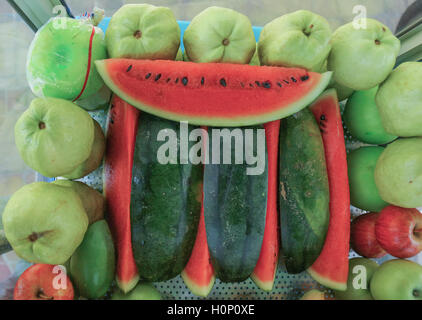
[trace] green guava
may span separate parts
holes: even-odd
[[[111,19],[105,35],[108,52],[111,58],[155,59],[175,60],[180,44],[180,28],[173,13],[169,8],[163,7],[158,7],[147,4],[126,4],[116,11]]]
[[[330,41],[332,33],[329,23],[325,18],[306,10],[301,10],[279,17],[265,25],[262,31],[258,45],[259,54],[260,60],[263,65],[268,65],[288,67],[298,67],[313,71],[320,67],[327,58],[331,49]]]
[[[181,49],[179,47],[175,60],[178,61],[183,61],[183,53]]]
[[[15,128],[15,142],[18,150],[22,158],[27,165],[36,171],[47,177],[54,177],[66,175],[73,171],[86,161],[90,157],[94,140],[94,122],[89,114],[84,110],[73,103],[66,100],[51,98],[36,98],[31,102],[30,106],[20,117],[16,123]]]
[[[248,18],[244,15],[231,9],[218,7],[209,7],[194,17],[184,33],[183,40],[186,54],[190,61],[201,63],[207,63],[205,62],[248,64],[251,60],[256,48],[256,42],[251,23]]]
[[[98,168],[101,164],[104,156],[106,144],[106,139],[101,127],[97,121],[93,120],[94,124],[94,140],[92,146],[90,155],[86,161],[85,161],[74,170],[62,176],[68,179],[78,179],[84,177],[90,173]]]
[[[391,134],[403,137],[407,137],[422,136],[422,62],[407,62],[402,64],[392,72],[385,82],[381,85],[376,97],[376,102],[385,130]]]
[[[347,157],[349,183],[351,204],[360,209],[373,212],[379,212],[389,204],[381,198],[375,183],[374,173],[377,162],[384,150],[384,147],[372,146],[370,147],[362,147],[351,152]]]
[[[44,182],[36,182],[24,186],[12,195],[5,208],[2,216],[2,220],[5,233],[7,239],[18,256],[29,262],[51,264],[64,264],[71,256],[82,241],[88,226],[88,218],[79,196],[70,188]]]
[[[332,49],[328,59],[328,70],[334,71],[334,80],[338,83],[354,90],[367,90],[375,87],[385,80],[392,70],[395,64],[400,48],[400,42],[385,25],[373,19],[365,19],[352,22],[338,28],[334,33],[331,41],[332,45]],[[366,28],[356,28],[357,25],[361,25],[366,20]]]
[[[102,219],[104,219],[105,203],[103,195],[96,190],[90,187],[84,183],[79,181],[75,181],[60,179],[61,180],[56,180],[52,183],[65,187],[68,187],[77,193],[81,200],[89,220],[89,225]]]
[[[332,76],[329,86],[328,84],[328,88],[332,88],[336,90],[337,94],[338,101],[343,101],[349,98],[354,92],[354,90],[344,86],[336,82]],[[327,60],[325,60],[324,63],[317,67],[316,68],[315,72],[321,73],[321,74],[326,72],[328,71],[327,64]]]
[[[27,78],[30,86],[34,94],[39,97],[51,97],[69,100],[75,100],[82,91],[81,100],[89,97],[99,91],[105,85],[97,71],[93,62],[107,58],[107,54],[103,31],[81,19],[73,19],[65,17],[57,17],[51,19],[41,28],[37,32],[29,48],[27,63]],[[83,88],[88,70],[88,63],[90,40],[93,30],[95,31],[92,42],[92,50],[91,61],[88,80],[84,91]]]
[[[417,208],[422,206],[422,137],[416,137],[414,138],[406,138],[397,140],[387,146],[385,150],[380,157],[377,163],[375,171],[375,181],[381,197],[387,202],[393,205],[405,208]]]
[[[249,64],[255,66],[260,66],[261,64],[259,59],[258,50],[258,44],[256,44],[256,49],[254,54]]]
[[[383,126],[380,115],[375,102],[375,97],[378,91],[378,86],[372,89],[361,91],[357,91],[348,99],[343,116],[344,121],[351,135],[355,138],[365,143],[377,145],[382,145],[390,142],[396,139],[397,137],[386,132]]]

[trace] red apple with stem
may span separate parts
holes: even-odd
[[[17,281],[14,290],[14,300],[73,300],[74,296],[74,291],[72,283],[67,275],[63,266],[59,266],[44,264],[35,264],[24,271]]]
[[[352,221],[351,228],[351,246],[354,251],[360,255],[367,258],[380,258],[386,255],[387,253],[378,242],[376,237],[375,230],[375,224],[378,217],[380,213],[368,213],[359,216]]]
[[[375,231],[377,239],[381,246],[392,256],[403,259],[413,257],[422,251],[422,214],[416,209],[403,208],[395,206],[388,206],[381,211],[375,225]]]

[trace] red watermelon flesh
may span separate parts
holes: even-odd
[[[203,297],[207,297],[213,288],[215,281],[215,272],[211,263],[209,250],[206,233],[203,200],[203,193],[202,195],[202,203],[200,219],[195,243],[190,258],[181,275],[186,285],[194,295]],[[202,135],[203,144],[206,145],[207,141],[206,142],[207,136]],[[207,131],[207,127],[202,127],[203,130]]]
[[[139,279],[137,268],[133,257],[131,237],[130,214],[131,191],[133,158],[139,115],[139,110],[133,107],[119,98],[118,96],[114,96],[111,105],[108,116],[107,131],[107,139],[106,152],[104,166],[104,191],[108,213],[108,220],[114,240],[117,253],[116,276],[117,284],[123,292],[128,292],[135,287]]]
[[[347,290],[347,283],[349,264],[348,258],[349,254],[350,226],[350,196],[347,169],[346,150],[341,115],[336,92],[333,88],[325,92],[310,108],[319,124],[321,129],[325,152],[330,195],[330,215],[329,226],[324,246],[320,255],[314,263],[307,271],[313,278],[321,284],[329,288],[342,291]]]
[[[132,105],[146,112],[175,121],[187,121],[194,125],[227,126],[242,126],[259,124],[281,119],[299,111],[307,106],[317,98],[327,86],[331,78],[331,73],[319,74],[296,68],[290,68],[213,63],[196,63],[180,61],[157,60],[109,59],[96,61],[97,70],[111,90]]]
[[[210,261],[210,257],[205,228],[204,209],[202,205],[200,220],[196,240],[188,263],[182,272],[181,275],[186,285],[193,294],[203,297],[207,297],[213,287],[215,280],[215,274],[214,269]]]
[[[272,291],[274,283],[275,276],[277,269],[279,249],[278,222],[278,212],[277,208],[278,194],[278,161],[279,145],[280,119],[264,125],[266,136],[268,155],[268,190],[267,203],[266,222],[262,247],[259,259],[255,268],[251,276],[252,279],[258,287],[265,291]]]

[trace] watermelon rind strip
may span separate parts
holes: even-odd
[[[200,286],[195,283],[183,269],[181,276],[185,284],[194,295],[201,297],[207,297],[211,291],[214,285],[215,281],[215,275],[213,275],[209,282],[207,286]]]
[[[107,60],[97,60],[95,63],[99,73],[108,87],[123,100],[143,111],[162,118],[175,121],[189,121],[190,124],[201,126],[211,126],[238,127],[256,125],[282,119],[300,111],[308,106],[319,97],[322,92],[328,87],[332,76],[332,72],[327,72],[321,75],[321,78],[318,84],[310,92],[294,103],[273,112],[257,115],[251,115],[227,118],[223,117],[214,117],[210,118],[191,116],[178,114],[173,112],[164,112],[141,103],[120,90],[108,75],[107,68],[106,69]]]
[[[307,268],[307,273],[316,281],[320,284],[328,288],[335,290],[342,291],[346,291],[347,289],[347,284],[343,282],[339,282],[331,280],[328,278],[315,272],[312,268]]]

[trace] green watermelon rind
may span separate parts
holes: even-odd
[[[300,111],[308,106],[320,96],[328,86],[332,77],[332,72],[327,72],[321,75],[321,78],[318,84],[306,95],[294,103],[270,113],[266,113],[261,115],[242,116],[229,118],[223,117],[219,118],[215,117],[211,118],[205,118],[170,112],[165,112],[147,105],[141,103],[124,92],[115,84],[108,74],[106,66],[107,60],[97,60],[95,63],[99,73],[108,87],[123,100],[143,111],[162,118],[175,121],[189,121],[189,124],[203,126],[212,126],[237,127],[261,124],[285,118]]]
[[[210,281],[206,286],[202,286],[197,284],[194,279],[193,279],[183,270],[181,274],[181,276],[185,284],[194,295],[201,297],[207,297],[213,288],[216,279],[215,274],[214,274],[210,280]]]

